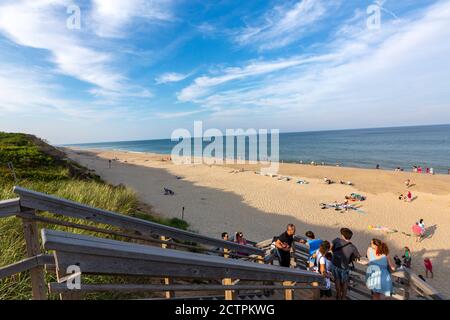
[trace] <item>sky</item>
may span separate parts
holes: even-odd
[[[285,132],[450,123],[450,0],[240,0],[0,0],[0,131],[33,133],[55,144],[169,138],[173,130],[180,128],[193,129],[194,121],[203,121],[203,128],[234,129],[238,128],[275,129]]]

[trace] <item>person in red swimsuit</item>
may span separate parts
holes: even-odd
[[[433,268],[431,260],[429,258],[425,258],[424,260],[424,264],[426,273],[426,277],[428,278],[428,273],[432,274],[431,275],[431,279],[432,278],[434,277],[433,272]]]

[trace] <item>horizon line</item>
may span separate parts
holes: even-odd
[[[283,134],[306,133],[335,132],[333,131],[354,131],[358,130],[379,129],[384,129],[407,128],[421,127],[442,126],[449,126],[450,123],[443,123],[439,124],[432,124],[410,125],[404,125],[381,127],[376,127],[354,128],[339,129],[319,130],[293,131],[281,132],[280,130],[280,135]],[[170,136],[169,138],[148,139],[130,140],[113,140],[109,141],[87,142],[74,143],[64,144],[66,143],[59,144],[55,144],[55,146],[75,146],[79,145],[100,144],[112,143],[125,142],[133,142],[152,141],[156,141],[171,140]],[[240,129],[247,130],[242,128],[238,128],[234,130]],[[275,129],[266,129],[269,130],[277,130]],[[200,138],[194,136],[193,138]],[[253,128],[247,128],[250,129],[255,129]]]

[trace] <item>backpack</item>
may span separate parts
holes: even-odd
[[[333,248],[332,251],[333,255],[332,262],[333,265],[339,267],[339,269],[342,265],[342,261],[340,255],[335,253],[340,251],[345,247],[346,247],[353,244],[351,242],[347,242],[347,243],[337,248]],[[351,263],[353,270],[354,268],[354,266],[353,261],[355,260],[353,252],[349,260],[349,267]]]

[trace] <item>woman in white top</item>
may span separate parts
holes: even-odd
[[[315,271],[323,275],[326,279],[326,290],[320,290],[320,298],[324,297],[329,298],[331,297],[331,283],[330,279],[331,273],[331,254],[329,251],[331,246],[328,241],[323,241],[316,253],[316,260],[317,266]]]
[[[419,223],[418,224],[422,231],[421,232],[421,236],[423,236],[425,232],[425,225],[423,221],[423,219],[420,219]]]

